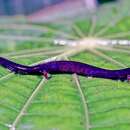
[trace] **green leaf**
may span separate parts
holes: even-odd
[[[115,81],[103,79],[81,77],[75,74],[73,75],[52,75],[52,79],[46,81],[43,77],[35,76],[16,75],[7,71],[5,68],[0,67],[0,130],[91,130],[130,130],[130,92],[129,83],[125,82]],[[58,38],[70,40],[74,40],[78,39],[81,40],[90,36],[90,37],[97,36],[101,38],[105,36],[111,35],[118,39],[122,38],[129,39],[128,33],[122,37],[116,35],[121,32],[127,33],[130,26],[129,21],[129,17],[124,17],[113,25],[104,30],[105,25],[101,25],[98,21],[94,22],[93,18],[86,21],[84,20],[78,20],[72,25],[62,27],[57,25],[30,25],[15,23],[15,26],[11,28],[10,23],[8,24],[7,28],[0,27],[0,47],[0,55],[8,58],[18,63],[29,65],[37,64],[49,60],[54,60],[68,58],[68,59],[82,62],[100,67],[111,69],[116,69],[126,67],[130,65],[129,48],[126,49],[122,47],[118,46],[103,49],[101,47],[89,49],[87,47],[80,51],[80,48],[76,49],[71,47],[62,46],[53,44],[54,40]],[[11,37],[5,37],[3,36],[8,34]],[[17,40],[17,35],[21,37]],[[19,26],[19,30],[15,27]],[[29,40],[25,39],[29,36]],[[40,39],[42,40],[35,40]]]

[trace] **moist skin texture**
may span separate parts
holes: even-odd
[[[15,74],[33,75],[42,75],[46,78],[48,79],[50,78],[50,74],[73,74],[75,73],[82,76],[89,77],[101,78],[114,80],[118,80],[125,81],[125,80],[129,81],[130,79],[130,68],[121,69],[117,70],[112,70],[101,68],[91,65],[79,62],[73,61],[53,61],[36,65],[34,66],[27,66],[19,64],[18,64],[7,59],[2,57],[0,57],[0,66],[1,66],[8,69],[12,72],[17,73]]]

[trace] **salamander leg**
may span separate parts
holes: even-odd
[[[127,75],[127,81],[130,82],[130,75]]]
[[[51,78],[51,76],[48,72],[44,71],[43,74],[43,75],[47,80]]]

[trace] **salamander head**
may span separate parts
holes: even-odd
[[[8,60],[2,57],[0,57],[0,64],[1,66],[3,62],[4,64],[4,62]]]

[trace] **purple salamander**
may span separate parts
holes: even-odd
[[[112,70],[101,68],[87,64],[79,62],[73,61],[53,61],[36,65],[34,66],[27,66],[19,64],[18,64],[7,59],[2,57],[0,57],[0,66],[4,66],[3,67],[8,69],[12,72],[17,73],[15,74],[33,75],[42,75],[47,79],[51,78],[50,77],[50,74],[73,74],[75,73],[82,76],[89,77],[102,78],[107,79],[118,80],[125,81],[125,80],[129,81],[130,79],[130,68],[121,69],[117,70]]]

